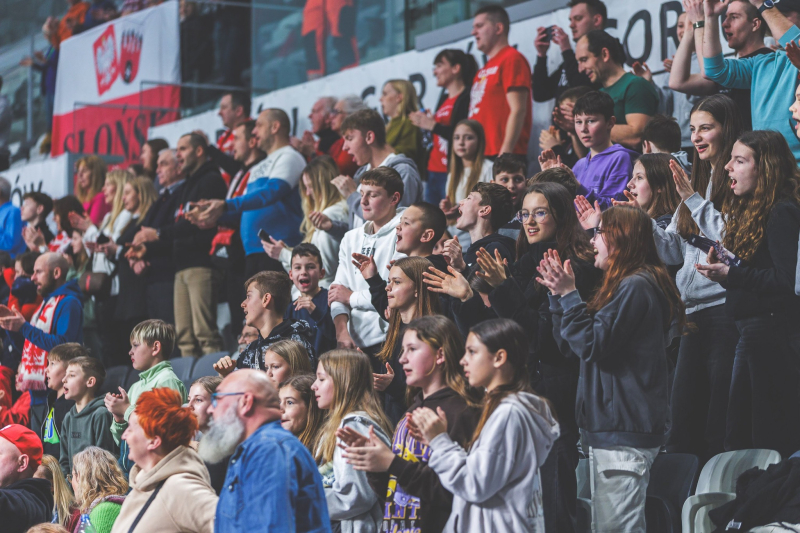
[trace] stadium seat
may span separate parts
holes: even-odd
[[[131,368],[127,366],[117,366],[109,368],[106,372],[106,377],[100,390],[100,394],[104,395],[110,392],[119,393],[118,387],[121,386],[127,390],[126,384],[128,375],[131,370]]]
[[[193,357],[178,357],[169,360],[171,364],[174,372],[177,376],[185,385],[187,393],[193,380],[192,379],[192,371],[197,361],[197,359]]]
[[[696,455],[675,453],[673,454],[659,454],[655,459],[650,472],[650,476],[645,507],[647,533],[681,533],[681,510],[684,503],[693,492],[699,468],[699,460]]]
[[[213,370],[213,365],[221,358],[229,354],[226,352],[217,352],[215,353],[205,355],[198,359],[195,364],[191,374],[191,381],[193,381],[200,377],[217,375],[217,372]]]
[[[754,449],[721,453],[715,456],[706,463],[702,470],[698,481],[695,495],[689,497],[683,505],[682,514],[682,533],[709,533],[716,528],[708,517],[708,512],[712,509],[735,499],[735,485],[738,478],[744,471],[756,467],[763,469],[770,465],[781,461],[781,456],[777,451],[761,449]]]

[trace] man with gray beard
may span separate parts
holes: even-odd
[[[208,411],[213,418],[199,445],[199,453],[206,463],[218,463],[230,456],[227,473],[217,508],[214,533],[277,531],[330,532],[331,528],[321,477],[311,454],[296,437],[281,427],[278,393],[263,371],[242,369],[232,373],[225,378],[214,393]]]

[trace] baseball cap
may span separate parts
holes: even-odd
[[[11,424],[0,429],[0,437],[4,438],[13,444],[19,449],[21,453],[28,456],[31,462],[38,466],[41,462],[43,454],[43,448],[40,440],[37,434],[25,426],[17,424]]]

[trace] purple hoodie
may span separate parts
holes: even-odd
[[[581,186],[578,193],[585,196],[590,203],[594,204],[595,199],[600,202],[601,209],[605,210],[612,206],[612,199],[624,201],[628,200],[623,193],[632,174],[633,162],[641,155],[618,144],[614,144],[610,147],[592,158],[591,152],[575,164],[573,171]]]

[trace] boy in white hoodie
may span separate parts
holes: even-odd
[[[361,206],[365,221],[364,225],[347,232],[340,245],[339,256],[340,263],[334,281],[329,288],[328,299],[336,331],[337,345],[341,348],[361,348],[364,352],[372,355],[377,352],[385,339],[388,323],[377,312],[371,302],[369,287],[360,272],[360,264],[353,257],[354,253],[373,257],[379,274],[384,280],[388,278],[389,271],[386,267],[391,260],[406,256],[396,252],[396,230],[402,210],[397,207],[403,196],[404,188],[403,180],[397,171],[389,167],[379,167],[363,173],[360,183]]]

